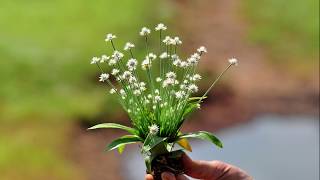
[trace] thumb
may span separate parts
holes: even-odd
[[[222,176],[230,170],[230,166],[227,164],[222,162],[216,161],[210,161],[212,162],[206,161],[195,161],[191,159],[185,153],[182,158],[182,161],[185,169],[185,173],[190,176],[194,178],[202,179],[206,179],[215,180]]]

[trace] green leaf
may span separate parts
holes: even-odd
[[[177,145],[178,144],[183,148],[189,151],[190,152],[192,152],[192,148],[189,142],[186,138],[181,138],[181,139],[177,141]]]
[[[182,135],[178,137],[177,141],[184,138],[198,138],[200,139],[209,141],[213,143],[217,146],[221,148],[223,148],[223,145],[221,141],[215,136],[211,133],[204,131],[199,131],[197,132],[189,133]]]
[[[122,154],[126,146],[126,144],[122,144],[124,145],[120,145],[118,148],[119,155],[120,154]]]
[[[105,128],[110,128],[121,129],[126,131],[132,134],[137,134],[137,130],[136,130],[133,128],[132,128],[122,125],[114,123],[101,123],[103,124],[99,124],[92,127],[88,128],[88,130],[98,129]]]
[[[151,162],[152,164],[151,156],[150,155],[146,155],[144,158],[147,171],[148,174],[151,174],[152,173]]]
[[[135,135],[127,135],[123,136],[111,142],[108,146],[106,150],[109,151],[111,151],[112,150],[120,147],[121,149],[121,146],[128,144],[132,144],[134,143],[141,142],[142,140],[141,138]]]
[[[148,135],[144,142],[143,146],[142,151],[146,151],[145,152],[149,151],[159,144],[165,141],[166,140],[168,139],[165,137],[159,137],[155,135],[149,134]]]
[[[188,115],[194,111],[194,109],[195,109],[199,107],[199,103],[197,102],[189,102],[184,110],[182,117],[183,119]]]

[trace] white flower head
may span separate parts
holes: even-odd
[[[141,65],[143,70],[145,70],[151,67],[151,62],[149,58],[145,58],[147,59],[143,60]]]
[[[197,50],[200,54],[207,53],[207,51],[206,47],[202,46],[197,49]]]
[[[201,57],[200,56],[198,53],[195,53],[191,55],[191,57],[196,59],[199,60],[200,60]]]
[[[150,126],[149,129],[149,133],[153,135],[156,135],[159,131],[159,127],[155,124],[154,124]]]
[[[93,57],[91,60],[90,64],[95,64],[99,62],[100,60],[101,59],[97,57]]]
[[[124,54],[119,51],[115,50],[112,55],[112,59],[116,60],[114,61],[118,61],[121,60],[124,56]]]
[[[195,81],[197,81],[201,80],[202,77],[200,76],[202,75],[197,74],[193,75],[191,78],[190,76],[190,80]]]
[[[109,74],[105,73],[102,73],[99,77],[99,81],[102,82],[106,81],[109,77]]]
[[[163,52],[159,57],[160,59],[164,59],[169,57],[170,56],[166,53],[168,52]]]
[[[124,90],[122,89],[120,89],[120,93],[122,96],[126,96],[126,94]]]
[[[100,61],[100,63],[108,62],[106,61],[110,59],[110,57],[109,56],[103,55],[102,55]]]
[[[166,36],[162,42],[167,45],[169,45],[173,43],[173,40],[170,36]]]
[[[181,60],[179,59],[177,59],[173,61],[173,65],[178,66],[182,65],[181,64]]]
[[[139,89],[143,92],[144,91],[146,91],[146,87],[145,86],[141,86]]]
[[[112,58],[113,59],[110,59],[108,64],[111,66],[116,64],[118,62],[116,60]]]
[[[238,64],[238,60],[236,58],[232,58],[228,60],[231,65],[233,65],[237,66]]]
[[[175,95],[177,99],[181,99],[185,96],[185,92],[183,91],[179,91],[175,92]]]
[[[188,86],[188,90],[193,93],[198,91],[198,87],[194,84],[192,84]]]
[[[176,73],[172,72],[168,72],[167,74],[166,72],[166,77],[171,79],[175,79],[176,77]]]
[[[111,74],[115,76],[120,72],[119,69],[112,69]]]
[[[141,91],[139,90],[134,90],[133,93],[135,95],[141,95]]]
[[[176,54],[172,54],[174,55],[171,55],[171,57],[174,61],[175,60],[179,59],[180,61],[180,57]]]
[[[161,86],[166,87],[171,86],[175,84],[176,80],[174,79],[169,78],[163,81],[163,85]]]
[[[159,23],[155,28],[156,31],[160,31],[160,30],[164,31],[168,29],[167,28],[163,23]]]
[[[187,62],[192,65],[196,65],[200,59],[200,55],[197,53],[193,53],[195,54],[191,55],[191,57],[187,59]]]
[[[154,98],[154,100],[156,103],[162,100],[160,96],[158,95],[157,94]]]
[[[132,76],[130,76],[128,80],[129,82],[135,84],[137,81],[136,77]]]
[[[159,77],[157,77],[156,80],[156,82],[161,82],[163,80]]]
[[[128,80],[132,77],[132,73],[129,71],[125,71],[124,73],[123,71],[122,78]]]
[[[141,87],[145,87],[146,85],[146,83],[144,82],[140,82],[139,85]]]
[[[181,84],[180,87],[180,89],[184,90],[188,87],[184,84]]]
[[[150,34],[151,32],[151,30],[145,27],[143,27],[140,32],[139,34],[142,36],[146,36]]]
[[[135,70],[137,65],[138,64],[136,59],[131,58],[131,59],[128,60],[127,65],[128,69],[131,71]]]
[[[179,67],[180,66],[182,68],[187,68],[189,65],[190,64],[185,61],[180,61]]]
[[[116,93],[116,89],[115,88],[111,88],[113,89],[110,89],[109,93],[110,91],[110,94],[112,94]]]
[[[172,44],[175,45],[181,45],[182,43],[182,42],[179,37],[174,37],[172,40]]]
[[[116,36],[110,33],[106,35],[105,41],[111,41],[111,40],[116,38]]]
[[[135,47],[135,45],[133,43],[129,42],[127,42],[124,47],[125,52],[126,51],[130,51],[129,50]]]
[[[147,57],[148,58],[152,61],[156,59],[158,57],[153,53],[149,53]]]

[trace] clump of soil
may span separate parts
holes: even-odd
[[[169,153],[160,155],[158,156],[152,161],[151,166],[151,172],[146,172],[148,173],[154,176],[154,180],[161,180],[161,174],[164,172],[169,172],[175,175],[183,174],[184,172],[184,168],[182,162],[182,155],[184,154],[182,150],[177,150],[179,151],[174,151]]]

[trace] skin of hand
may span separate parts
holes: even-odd
[[[184,154],[182,158],[182,161],[185,168],[185,174],[191,177],[204,180],[253,180],[253,178],[251,177],[245,172],[239,168],[229,164],[223,162],[217,161],[195,161],[191,159],[185,154]],[[187,176],[181,175],[176,176],[171,173],[167,172],[163,172],[161,176],[163,180],[188,180]],[[154,180],[152,176],[153,175],[148,174],[145,176],[145,180]]]

